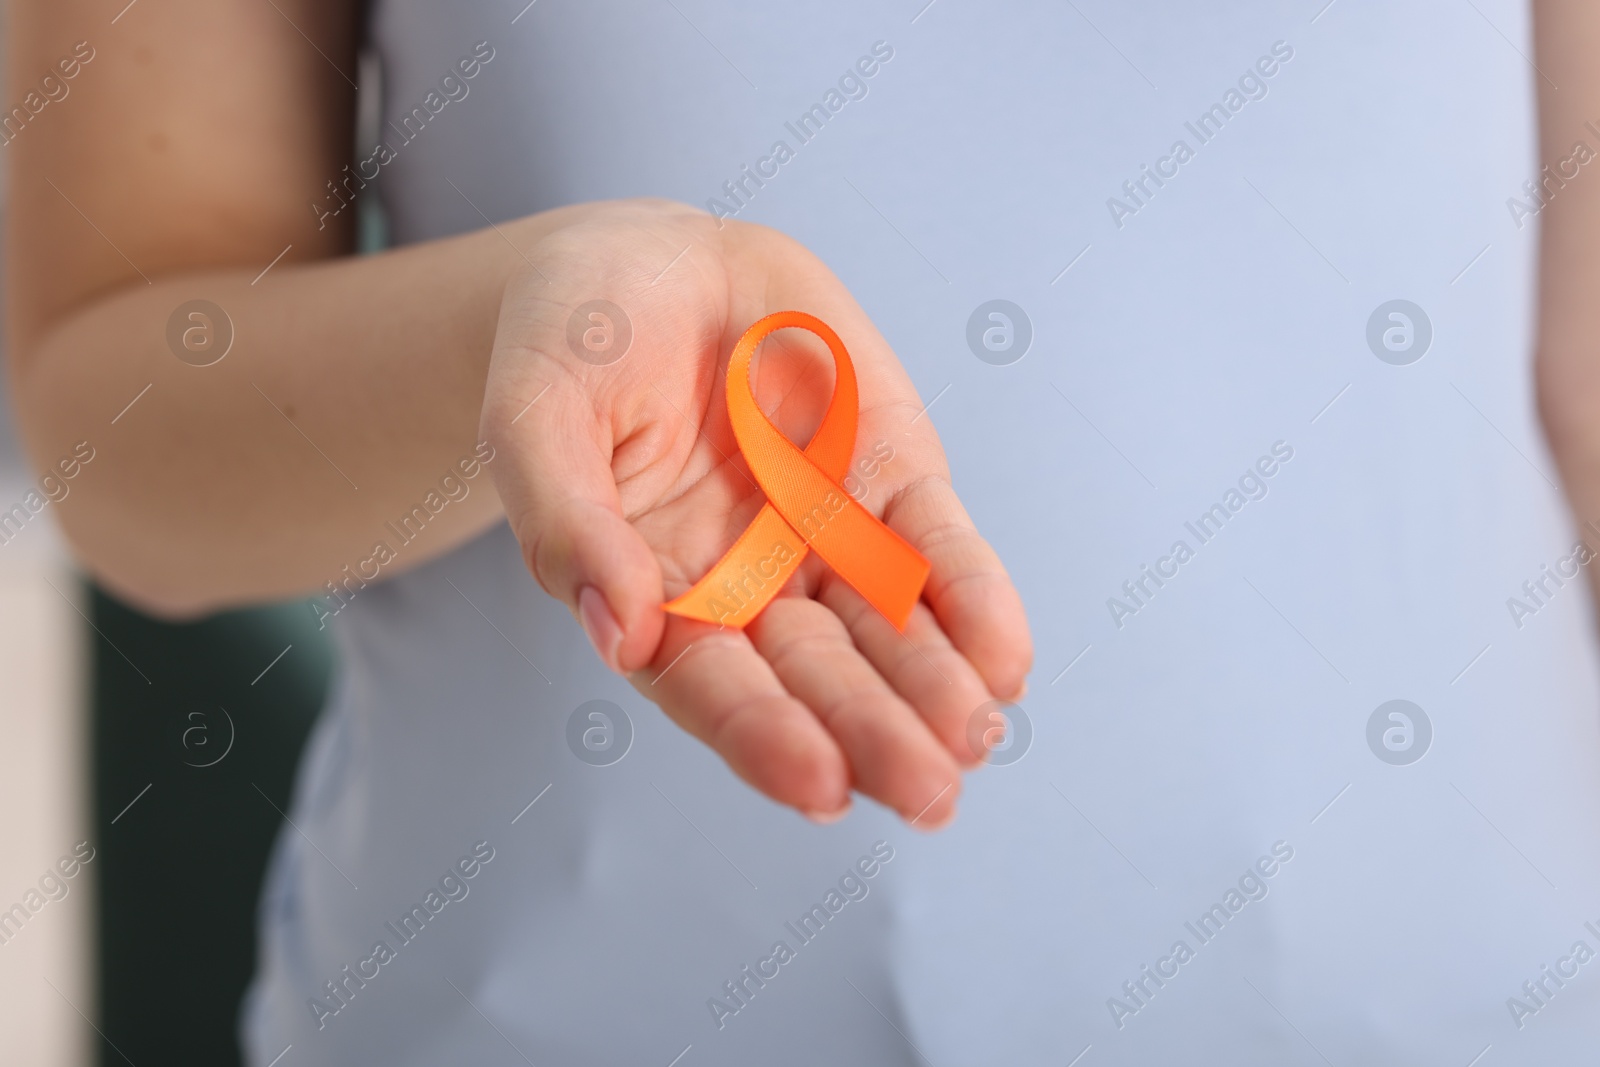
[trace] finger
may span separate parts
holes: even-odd
[[[993,548],[979,535],[949,482],[939,476],[926,476],[898,489],[886,505],[883,520],[916,547],[933,564],[923,595],[950,641],[974,666],[995,698],[1019,700],[1032,662],[1032,645],[1022,601]]]
[[[663,582],[659,562],[643,537],[624,517],[611,463],[611,436],[580,383],[556,369],[539,406],[525,408],[520,414],[486,409],[484,419],[499,453],[492,467],[509,522],[522,547],[525,561],[541,587],[573,609],[602,659],[619,674],[644,666],[656,653],[664,629]],[[529,383],[526,393],[534,396],[536,383]]]
[[[859,653],[840,619],[827,607],[806,597],[788,596],[775,599],[747,631],[756,649],[765,657],[786,689],[811,709],[844,751],[857,789],[893,809],[920,828],[933,829],[947,824],[955,815],[960,772],[955,760],[922,720]]]
[[[1031,641],[1022,602],[995,553],[977,533],[951,487],[932,422],[919,420],[927,409],[889,345],[840,282],[808,252],[781,235],[751,227],[751,247],[766,251],[769,274],[763,296],[783,303],[819,308],[849,347],[857,371],[861,398],[861,430],[868,435],[892,426],[912,436],[911,446],[904,449],[911,474],[901,476],[902,487],[889,499],[882,518],[929,558],[934,567],[923,595],[956,648],[971,661],[996,699],[1019,699],[1032,661]]]
[[[771,668],[742,633],[674,619],[657,662],[631,676],[636,690],[659,705],[679,726],[714,749],[740,777],[773,800],[794,807],[817,821],[831,821],[847,809],[850,802],[850,776],[845,756],[834,739],[806,706],[787,692]]]
[[[981,762],[987,751],[981,743],[975,745],[970,725],[974,713],[992,698],[987,686],[972,664],[951,644],[928,605],[916,604],[903,634],[846,582],[830,576],[823,584],[817,598],[841,619],[857,649],[898,695],[914,709],[961,766],[971,767]]]

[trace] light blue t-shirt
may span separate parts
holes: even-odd
[[[957,490],[1021,588],[1036,639],[1037,665],[995,765],[969,776],[957,823],[924,837],[870,803],[823,829],[760,797],[598,662],[566,610],[539,592],[503,527],[416,572],[368,588],[327,621],[342,649],[341,680],[308,754],[262,908],[263,963],[244,1021],[254,1064],[792,1065],[1551,1064],[1593,1052],[1600,1030],[1600,750],[1585,549],[1560,497],[1530,401],[1531,282],[1539,209],[1527,12],[1514,2],[973,3],[969,0],[755,5],[709,0],[379,0],[372,27],[384,74],[384,144],[356,162],[379,189],[396,243],[427,240],[567,203],[662,195],[791,232],[838,271],[905,362],[947,447]]]

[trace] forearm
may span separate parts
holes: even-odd
[[[208,272],[127,287],[62,319],[13,363],[17,406],[27,447],[42,469],[87,440],[96,454],[54,511],[81,560],[109,587],[156,610],[183,613],[309,592],[370,557],[378,540],[398,550],[385,575],[413,566],[474,536],[501,514],[490,478],[482,475],[440,488],[441,479],[474,450],[488,362],[505,280],[524,265],[522,254],[553,222],[541,216],[381,255],[275,267],[257,282],[250,272]],[[179,358],[168,341],[168,320],[181,304],[206,299],[224,310],[233,327],[232,347],[218,363],[197,367]],[[429,514],[423,533],[402,547],[392,527],[433,491],[447,505]]]
[[[1578,522],[1600,521],[1600,177],[1587,165],[1575,176],[1562,177],[1541,213],[1536,375],[1541,418]],[[1536,62],[1545,77],[1535,79],[1539,89],[1540,164],[1550,164],[1553,175],[1562,160],[1571,159],[1578,141],[1600,153],[1600,139],[1589,124],[1600,121],[1600,67],[1593,58],[1600,45],[1600,11],[1584,0],[1539,0],[1535,5]]]

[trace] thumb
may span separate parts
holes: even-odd
[[[650,663],[660,642],[665,622],[662,572],[653,550],[624,516],[613,471],[610,436],[585,401],[564,405],[557,393],[573,387],[570,381],[550,386],[551,395],[502,427],[492,440],[502,453],[502,462],[493,464],[496,486],[529,569],[543,589],[573,610],[603,662],[622,675]]]

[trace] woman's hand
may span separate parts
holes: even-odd
[[[532,248],[505,293],[490,366],[481,432],[500,452],[492,469],[508,518],[539,584],[574,610],[603,660],[766,795],[824,822],[843,815],[856,788],[926,829],[945,825],[955,813],[960,767],[977,763],[967,724],[987,700],[1019,698],[1033,653],[1022,605],[995,553],[977,533],[951,487],[941,446],[899,361],[837,278],[798,243],[763,227],[714,220],[679,204],[627,201],[574,208]],[[776,600],[743,632],[669,615],[661,607],[708,571],[765,502],[732,435],[723,393],[727,357],[739,335],[759,318],[778,310],[808,311],[836,329],[851,353],[861,385],[856,455],[873,471],[863,503],[933,564],[923,597],[902,635],[812,553]],[[766,341],[752,377],[758,402],[798,447],[815,431],[832,389],[831,359],[817,337],[787,329]],[[575,311],[594,300],[610,308],[568,330]]]

